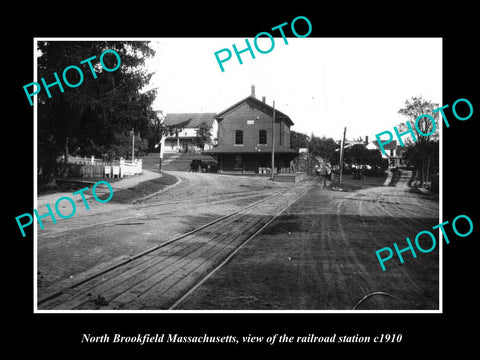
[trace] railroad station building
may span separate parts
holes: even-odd
[[[215,137],[219,140],[217,145],[203,152],[208,154],[218,161],[218,172],[223,173],[266,174],[271,173],[272,144],[275,143],[274,154],[274,173],[288,173],[293,172],[293,160],[298,156],[298,151],[290,147],[290,129],[294,123],[288,116],[275,108],[275,131],[273,131],[273,107],[267,104],[264,96],[261,101],[255,97],[255,88],[252,84],[251,94],[224,110],[216,114],[214,118],[218,125],[218,131]]]

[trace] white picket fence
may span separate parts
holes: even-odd
[[[143,165],[142,163],[142,159],[136,159],[133,161],[120,158],[120,160],[109,162],[105,161],[102,159],[96,159],[93,155],[89,158],[73,157],[68,157],[68,163],[73,164],[82,165],[82,171],[83,177],[98,177],[98,176],[110,178],[115,178],[113,177],[121,178],[134,175],[141,174]]]
[[[108,162],[102,159],[97,159],[92,155],[90,158],[86,157],[80,157],[68,156],[68,163],[72,164],[93,165],[107,165],[112,163],[113,162]],[[59,157],[59,161],[63,161],[63,157]]]
[[[142,172],[142,159],[136,159],[133,161],[128,161],[121,158],[118,165],[119,169],[119,176],[121,177],[134,175],[141,174]],[[115,170],[116,169],[112,169],[113,173],[114,176],[115,174]],[[112,166],[112,168],[116,167]]]

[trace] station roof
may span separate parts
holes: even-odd
[[[268,115],[273,116],[273,107],[251,95],[243,99],[232,105],[226,109],[216,114],[215,117],[216,119],[220,120],[227,114],[243,104],[243,103],[247,103],[253,106]],[[293,126],[294,124],[290,117],[285,114],[277,109],[275,109],[275,116],[276,120],[279,119],[284,119],[288,125]]]

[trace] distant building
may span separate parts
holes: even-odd
[[[186,127],[180,131],[170,135],[165,138],[164,149],[165,152],[178,152],[199,151],[212,148],[215,144],[216,140],[214,134],[218,133],[218,122],[214,119],[215,113],[170,113],[165,116],[164,123],[166,125],[175,125],[187,121],[189,121]],[[205,123],[210,128],[211,136],[209,144],[205,145],[204,149],[200,149],[198,145],[198,138],[197,129],[201,123]]]
[[[392,140],[391,142],[382,146],[385,150],[386,155],[381,152],[377,139],[367,144],[366,148],[372,150],[370,149],[374,149],[380,151],[383,158],[388,160],[388,168],[402,167],[407,166],[406,161],[404,158],[404,153],[407,149],[404,147],[398,146],[396,140]]]
[[[271,173],[271,165],[272,143],[275,142],[275,172],[284,173],[293,171],[292,161],[298,154],[297,150],[290,148],[290,128],[294,123],[287,115],[275,108],[275,138],[273,139],[273,128],[272,123],[273,107],[267,104],[264,97],[261,102],[255,96],[255,89],[253,85],[251,95],[243,99],[215,115],[214,119],[218,122],[218,132],[216,136],[219,144],[203,153],[209,154],[218,161],[218,171],[222,173],[230,172],[239,173]]]
[[[345,149],[346,149],[353,146],[354,145],[367,145],[368,143],[368,137],[367,135],[366,140],[362,140],[361,137],[358,139],[351,140],[345,139],[344,148]],[[337,140],[336,143],[340,145],[341,145],[341,140]]]

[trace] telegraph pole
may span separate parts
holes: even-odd
[[[161,139],[158,145],[159,147],[159,169],[161,172],[162,168],[163,152],[163,150],[162,141]]]
[[[164,150],[163,148],[164,142],[163,137],[164,139],[165,134],[164,133],[163,122],[164,120],[163,113],[164,112],[160,111],[159,112],[162,117],[160,118],[159,119],[158,126],[159,124],[159,144],[158,142],[159,150],[159,171],[163,170],[162,169],[163,155]],[[163,139],[163,143],[162,142]]]
[[[274,164],[275,144],[275,101],[273,101],[273,107],[272,126],[272,145],[271,164],[271,179],[273,182],[274,176]]]
[[[340,165],[339,182],[339,186],[341,185],[342,179],[343,167],[344,149],[346,133],[346,129],[347,129],[345,126],[343,136],[341,143],[340,156]]]
[[[132,128],[132,163],[133,165],[134,157],[134,145],[135,141],[134,138],[135,140],[134,132],[134,128]]]

